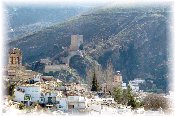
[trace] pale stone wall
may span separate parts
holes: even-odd
[[[68,66],[63,64],[64,65],[46,65],[45,68],[45,72],[48,73],[51,71],[55,72],[58,71],[63,70],[61,69],[66,70],[68,69]]]
[[[45,65],[50,65],[51,63],[52,62],[48,59],[40,59],[40,63],[47,64]]]
[[[114,80],[113,83],[114,87],[122,87],[122,81],[123,83],[122,76],[121,74],[118,74],[114,76]]]

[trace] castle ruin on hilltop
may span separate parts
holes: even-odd
[[[83,46],[83,35],[82,35],[76,34],[78,35],[71,35],[71,42],[70,46],[66,49],[64,49],[64,52],[66,52],[69,54],[66,56],[60,56],[61,62],[65,64],[46,64],[45,67],[45,72],[48,73],[51,71],[56,72],[54,71],[58,71],[62,69],[64,70],[68,69],[70,61],[70,60],[73,56],[78,55],[82,56],[84,55]]]

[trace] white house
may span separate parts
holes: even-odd
[[[29,84],[27,85],[17,86],[14,93],[15,97],[14,100],[18,102],[25,102],[23,103],[30,102],[36,102],[43,103],[48,104],[46,103],[52,104],[56,103],[56,96],[62,96],[62,91],[55,91],[44,89],[46,88],[41,86],[43,85],[39,84],[38,85],[36,84]]]
[[[68,96],[68,105],[69,109],[85,109],[87,107],[86,98],[81,96]]]
[[[42,102],[40,96],[41,98],[41,87],[38,85],[27,85],[25,86],[20,86],[16,87],[14,94],[15,96],[14,100],[20,102],[29,102],[27,101],[34,102]]]
[[[134,92],[138,92],[139,90],[139,84],[144,82],[144,80],[139,79],[135,79],[131,81],[129,81],[130,88],[131,87]]]
[[[114,103],[114,98],[91,98],[87,100],[87,109],[88,109],[92,111],[92,110],[97,112],[101,112],[101,110],[102,110],[104,106],[102,105],[107,105],[107,104],[111,105],[109,104]]]
[[[93,103],[100,104],[109,104],[114,103],[114,98],[90,98],[92,99],[88,99],[87,102],[89,104],[95,104]]]
[[[127,89],[126,83],[122,83],[122,89]]]
[[[14,92],[14,97],[15,95],[14,101],[21,102],[25,101],[24,100],[24,98],[25,94],[23,89],[15,89]],[[31,100],[31,99],[30,98],[30,100]]]
[[[63,97],[57,97],[59,96],[56,97],[56,101],[57,105],[56,103],[57,109],[58,109],[62,111],[67,112],[68,110],[68,99]]]
[[[46,92],[44,96],[45,102],[46,103],[52,104],[57,102],[56,101],[57,92],[47,92],[47,94]]]
[[[139,90],[139,84],[138,83],[134,81],[130,81],[129,84],[133,92],[138,92]]]

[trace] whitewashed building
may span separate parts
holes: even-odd
[[[122,83],[122,89],[127,89],[127,87],[126,83]]]
[[[68,99],[65,97],[58,97],[57,95],[56,100],[57,105],[56,103],[57,109],[58,109],[62,111],[67,112],[68,110]]]
[[[129,81],[129,84],[130,86],[133,91],[134,92],[138,92],[139,90],[139,84],[144,82],[144,80],[139,79],[135,79],[131,81]]]
[[[46,87],[50,85],[44,84],[46,85],[45,87],[43,83],[42,86],[39,82],[35,84],[30,84],[19,86],[16,87],[14,91],[15,91],[14,94],[15,96],[14,101],[21,102],[25,102],[23,103],[30,102],[37,102],[47,104],[52,104],[56,103],[56,97],[58,96],[62,96],[62,91],[50,90],[52,89]]]
[[[86,98],[81,96],[68,96],[68,105],[69,109],[85,109],[87,106]]]
[[[14,100],[18,102],[28,102],[26,101],[35,102],[41,102],[40,98],[41,96],[41,87],[38,85],[27,85],[25,86],[19,86],[14,90],[14,94],[15,96]]]

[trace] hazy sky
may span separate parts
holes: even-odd
[[[135,5],[142,4],[151,3],[151,4],[155,3],[155,4],[159,3],[170,2],[174,0],[3,0],[4,3],[17,4],[22,3],[22,5],[35,4],[40,4],[38,5],[44,4],[48,5],[49,4],[55,4],[70,5],[79,5],[92,6],[105,5],[109,6],[107,5],[110,5],[122,4],[127,5],[125,4],[129,5],[133,4]]]

